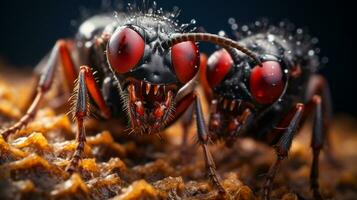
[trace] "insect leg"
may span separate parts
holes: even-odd
[[[74,81],[76,80],[78,72],[75,67],[75,64],[72,58],[71,53],[69,46],[70,44],[69,42],[61,41],[60,40],[59,49],[59,54],[60,58],[59,60],[61,63],[63,67],[63,71],[66,83],[69,90],[69,91],[73,91],[74,87]]]
[[[108,117],[110,116],[110,110],[106,105],[98,87],[95,82],[92,71],[89,67],[85,66],[81,66],[80,69],[77,85],[75,91],[75,97],[76,97],[74,106],[73,110],[73,114],[77,124],[77,131],[76,140],[78,144],[72,157],[69,166],[67,167],[67,171],[74,172],[78,166],[79,161],[83,153],[86,140],[86,136],[84,124],[84,119],[88,116],[89,112],[89,105],[88,92],[105,116]]]
[[[332,118],[332,109],[331,96],[329,88],[327,81],[323,76],[319,75],[315,75],[310,78],[308,90],[306,97],[306,101],[308,102],[310,101],[308,108],[305,114],[305,119],[313,110],[315,105],[311,101],[313,96],[316,95],[320,95],[322,102],[321,101],[322,107],[323,133],[324,137],[327,138],[323,141],[326,142],[326,148],[323,149],[325,153],[328,160],[333,166],[338,167],[340,166],[337,161],[337,160],[333,154],[333,151],[331,143],[330,134],[330,128],[329,130],[331,120]]]
[[[70,56],[67,48],[66,41],[60,39],[53,48],[39,78],[34,97],[26,112],[24,116],[21,117],[17,123],[1,132],[0,134],[7,140],[8,136],[20,130],[24,126],[28,124],[34,117],[45,94],[51,87],[54,77],[55,72],[58,66],[58,58],[60,54],[61,59],[67,59],[63,63],[64,71],[68,71],[65,78],[68,82],[72,81],[72,85],[74,80],[74,79],[70,77],[74,77],[76,72],[75,71],[72,60]],[[73,74],[69,76],[72,72]]]
[[[181,147],[184,152],[187,148],[188,133],[188,129],[192,121],[193,113],[193,106],[191,105],[186,111],[182,117],[181,124],[181,125],[183,129],[183,133]],[[199,76],[199,81],[205,93],[206,98],[209,99],[210,99],[210,94],[207,92],[211,92],[210,91],[205,73],[206,73],[207,60],[207,56],[203,53],[200,53],[200,57]]]
[[[311,145],[313,152],[313,159],[311,168],[310,179],[310,185],[314,195],[314,199],[323,199],[319,191],[318,175],[319,157],[321,148],[322,149],[324,142],[324,135],[325,137],[323,125],[322,108],[322,103],[321,98],[319,95],[315,95],[311,100],[315,106],[315,110],[313,126],[313,131],[312,136]]]
[[[205,123],[204,117],[203,116],[201,103],[198,94],[196,94],[195,104],[196,120],[197,125],[198,139],[203,149],[204,156],[206,165],[206,168],[208,172],[208,175],[210,179],[217,188],[218,190],[221,194],[226,194],[225,190],[219,181],[216,172],[216,167],[211,154],[208,148],[208,145],[209,137]]]
[[[97,85],[94,77],[91,68],[86,66],[82,66],[80,69],[81,72],[84,73],[85,84],[87,88],[89,93],[93,99],[96,104],[99,108],[105,118],[109,118],[111,115],[111,113],[109,108],[106,104],[103,96],[101,92],[101,91]]]
[[[189,106],[181,118],[181,119],[180,123],[183,131],[181,145],[181,150],[182,156],[186,157],[187,153],[188,149],[189,151],[188,136],[189,136],[188,134],[189,128],[192,122],[193,116],[193,105]],[[186,159],[185,159],[183,160],[188,160]]]
[[[85,80],[85,69],[81,68],[79,75],[75,93],[77,98],[75,100],[74,111],[73,109],[75,119],[77,124],[77,129],[76,140],[78,144],[72,157],[69,165],[67,166],[66,171],[71,172],[75,171],[77,167],[82,154],[84,150],[84,146],[86,141],[86,137],[84,123],[84,119],[88,114],[88,95]]]
[[[305,119],[309,114],[314,113],[314,120],[313,125],[312,140],[311,145],[313,152],[313,158],[310,177],[310,183],[315,199],[323,199],[319,191],[318,176],[319,154],[326,140],[327,144],[329,144],[329,125],[331,118],[331,100],[329,89],[326,80],[322,76],[316,75],[311,78],[309,85],[308,92],[307,96],[308,100],[306,112],[304,114]],[[328,159],[334,166],[338,166],[336,161],[332,154],[331,150],[330,145],[328,145],[327,151],[325,152]]]
[[[293,138],[297,130],[301,120],[303,113],[304,108],[304,104],[298,103],[282,121],[279,125],[281,127],[285,126],[285,124],[288,124],[286,128],[285,128],[282,136],[277,144],[276,143],[275,149],[277,153],[277,157],[276,161],[272,166],[269,171],[267,176],[263,191],[263,196],[264,200],[268,200],[270,197],[271,186],[277,172],[281,164],[281,163],[287,156],[292,143]]]
[[[70,93],[73,90],[74,84],[73,84],[78,74],[78,72],[75,66],[73,59],[71,55],[73,48],[71,48],[73,41],[67,40],[57,40],[59,41],[55,44],[58,45],[57,51],[58,49],[58,54],[57,58],[58,62],[55,64],[59,64],[61,68],[61,79],[63,76],[63,80],[66,84],[66,92]],[[41,60],[39,64],[35,67],[33,76],[36,81],[34,82],[37,83],[43,71],[46,68],[50,55],[47,55]],[[30,97],[27,101],[25,108],[28,108],[31,104],[35,97],[37,92],[36,87],[33,87]],[[64,97],[62,102],[67,100],[68,97]]]

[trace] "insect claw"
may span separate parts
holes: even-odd
[[[154,85],[154,95],[157,95],[158,91],[159,91],[160,85]]]
[[[148,95],[150,91],[151,87],[151,84],[150,83],[146,83],[146,95]]]

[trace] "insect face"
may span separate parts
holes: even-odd
[[[212,100],[210,121],[209,126],[210,130],[214,135],[222,137],[227,136],[235,136],[249,119],[253,117],[256,112],[273,104],[283,95],[286,84],[286,75],[285,77],[283,66],[275,56],[267,55],[262,57],[260,64],[255,64],[243,56],[238,55],[233,59],[230,53],[223,49],[214,53],[208,60],[206,75],[211,88],[214,92],[214,99]]]
[[[123,98],[126,109],[127,108],[132,129],[140,132],[142,131],[154,133],[160,131],[170,119],[172,112],[175,108],[175,97],[178,91],[194,77],[198,71],[199,59],[199,54],[198,49],[195,43],[190,41],[179,43],[170,48],[163,48],[161,43],[168,39],[169,35],[177,31],[176,27],[167,21],[157,18],[141,16],[135,19],[135,24],[130,23],[117,29],[111,37],[107,46],[107,56],[108,62],[115,73],[116,73],[123,91]]]

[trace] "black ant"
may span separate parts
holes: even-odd
[[[319,155],[328,133],[331,115],[331,107],[330,94],[327,82],[322,76],[314,74],[321,63],[314,48],[317,39],[309,36],[300,29],[295,30],[292,24],[282,21],[279,26],[269,25],[267,21],[257,21],[253,26],[242,26],[242,30],[235,33],[238,37],[238,42],[259,56],[260,63],[256,63],[251,58],[232,48],[218,50],[209,57],[205,74],[208,81],[208,89],[206,86],[206,93],[211,101],[209,125],[209,137],[214,140],[223,139],[229,146],[237,137],[250,137],[275,147],[277,155],[277,160],[269,170],[263,191],[264,199],[269,199],[272,182],[281,163],[287,156],[293,139],[299,127],[309,114],[314,114],[314,118],[311,145],[313,153],[310,181],[315,199],[322,199],[319,189],[318,178],[318,171]],[[237,27],[236,23],[232,23],[232,27]]]
[[[236,48],[258,63],[258,59],[252,51],[245,48],[235,41],[215,34],[187,32],[187,25],[180,26],[176,20],[178,11],[164,13],[161,9],[157,9],[154,2],[152,8],[141,10],[133,9],[113,15],[105,13],[93,16],[82,23],[75,39],[58,40],[49,55],[41,63],[37,69],[42,68],[34,97],[26,113],[17,123],[1,132],[2,137],[6,139],[29,123],[35,116],[45,95],[50,89],[54,80],[57,76],[58,67],[62,67],[65,83],[75,93],[72,97],[73,106],[72,113],[77,125],[77,132],[76,137],[77,147],[66,170],[70,172],[76,171],[82,156],[86,139],[84,123],[85,118],[89,116],[89,105],[93,101],[94,111],[104,119],[115,118],[121,121],[121,125],[129,125],[132,132],[150,134],[158,133],[178,119],[191,104],[195,105],[198,138],[203,149],[209,175],[211,179],[221,192],[225,191],[219,183],[208,147],[209,136],[205,125],[199,97],[195,90],[199,76],[200,54],[196,42],[205,41],[216,44],[228,49]],[[92,72],[97,72],[97,82]]]

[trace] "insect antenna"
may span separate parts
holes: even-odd
[[[168,49],[174,45],[182,42],[189,41],[195,42],[204,41],[211,42],[215,44],[219,45],[227,49],[232,48],[234,48],[240,51],[248,56],[253,59],[256,63],[261,64],[261,62],[258,56],[252,51],[243,46],[237,42],[231,39],[221,36],[215,34],[205,33],[185,33],[181,34],[175,34],[169,39],[162,43],[162,46],[164,49]]]

